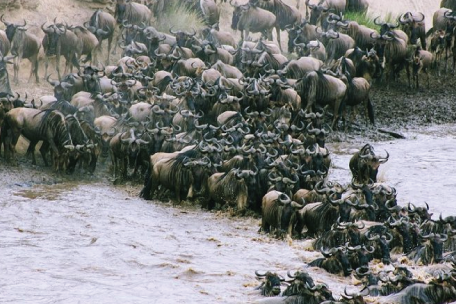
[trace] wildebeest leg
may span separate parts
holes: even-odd
[[[111,149],[109,149],[109,151],[111,162],[112,172],[114,176],[115,179],[116,175],[116,157]]]
[[[5,157],[8,162],[10,159],[10,154],[12,158],[12,162],[15,164],[17,163],[16,154],[16,150],[15,148],[16,146],[21,133],[21,129],[17,128],[14,127],[10,129],[9,128],[8,122],[4,124],[5,128],[3,129],[4,135],[2,136],[6,136],[5,141]]]
[[[19,70],[19,66],[21,59],[21,55],[20,55],[16,57],[14,61],[14,83],[17,84],[19,83],[18,76]]]
[[[276,30],[277,40],[280,51],[283,52],[281,44],[280,32],[280,28],[278,24],[275,28]]]
[[[49,57],[47,56],[45,56],[45,72],[44,79],[48,78],[47,77],[48,69],[49,61]]]
[[[38,140],[31,140],[29,144],[29,146],[27,150],[26,155],[27,157],[31,156],[32,160],[32,164],[35,165],[36,165],[35,148],[38,142]]]
[[[33,59],[32,65],[34,70],[33,72],[35,76],[35,79],[36,83],[39,83],[39,69],[38,54],[34,56]]]
[[[339,119],[340,113],[339,113],[341,101],[336,99],[334,107],[334,111],[333,115],[334,115],[332,126],[332,129],[335,130],[337,129],[337,123]]]
[[[151,166],[149,166],[146,171],[145,176],[144,186],[142,190],[140,192],[139,196],[144,199],[149,200],[151,199],[151,195],[150,195],[152,184],[152,170]]]
[[[113,55],[116,55],[117,49],[118,44],[119,46],[119,42],[122,36],[122,30],[123,30],[121,25],[114,31],[113,36],[114,36],[115,34],[116,38],[112,52]],[[242,36],[242,31],[241,34]]]
[[[113,35],[111,35],[108,39],[108,51],[106,65],[108,65],[110,61],[111,48],[112,46]]]
[[[122,161],[121,168],[121,176],[123,180],[127,179],[128,173],[127,175],[128,171],[128,158],[126,157],[124,157]]]
[[[375,117],[374,110],[372,102],[370,98],[368,98],[366,104],[367,114],[369,118],[369,119],[373,126],[375,126]]]
[[[60,56],[57,55],[55,60],[56,62],[56,68],[58,76],[59,81],[61,80],[60,67]]]
[[[40,150],[39,150],[42,157],[44,163],[46,167],[49,166],[47,159],[47,153],[49,150],[49,145],[47,141],[43,141],[42,146],[41,144]]]
[[[260,231],[267,233],[271,232],[270,231],[270,226],[264,218],[263,216],[262,221]]]

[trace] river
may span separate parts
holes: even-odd
[[[0,303],[252,303],[262,298],[254,288],[258,283],[255,278],[254,270],[270,270],[283,274],[305,267],[305,263],[319,256],[319,253],[308,251],[308,241],[277,240],[258,233],[260,218],[235,217],[215,212],[208,212],[190,204],[176,207],[159,201],[148,202],[138,198],[139,187],[126,185],[115,187],[105,177],[80,180],[68,178],[49,179],[48,175],[29,168],[23,162],[20,168],[1,167],[3,185],[0,189]],[[395,140],[373,144],[377,153],[384,154],[386,149],[390,155],[389,161],[380,167],[379,179],[397,188],[400,205],[411,202],[419,206],[428,203],[434,216],[456,214],[454,199],[456,192],[456,157],[455,126],[439,126],[406,132],[407,140]],[[332,155],[334,166],[330,173],[330,179],[344,183],[350,182],[349,157],[364,144],[337,143],[328,145]],[[310,267],[308,272],[319,282],[327,282],[335,295],[340,294],[345,286],[352,283],[352,278],[344,279]],[[7,169],[26,179],[8,178]]]

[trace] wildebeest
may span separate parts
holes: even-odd
[[[27,32],[27,23],[24,19],[24,25],[15,24],[5,21],[2,14],[0,19],[7,27],[6,34],[11,43],[11,54],[15,56],[14,71],[14,82],[18,83],[19,64],[20,64],[22,58],[30,59],[29,60],[31,63],[31,69],[29,81],[35,74],[37,84],[39,82],[38,75],[38,53],[41,46],[41,43],[37,37],[29,32]]]
[[[285,233],[291,237],[293,234],[294,226],[297,220],[297,211],[303,208],[303,205],[293,201],[285,194],[274,190],[267,193],[262,200],[262,217],[261,230],[267,233],[273,229],[278,231],[281,235]]]
[[[75,148],[72,142],[63,114],[55,110],[42,111],[37,109],[23,108],[15,108],[8,112],[5,119],[6,129],[9,135],[7,160],[11,151],[14,162],[16,160],[15,149],[19,136],[21,135],[30,140],[30,144],[28,148],[27,153],[32,155],[32,163],[36,164],[34,150],[37,143],[42,139],[50,147],[54,157],[53,162],[56,169],[59,169],[59,165],[62,165],[62,160],[59,158],[64,154],[66,149],[73,149]],[[46,146],[43,144],[40,150],[45,165],[48,164],[46,156]]]
[[[276,22],[278,23],[276,27],[277,39],[280,48],[282,51],[280,40],[280,30],[284,30],[290,26],[292,26],[297,23],[301,22],[301,13],[295,8],[286,4],[281,0],[260,0],[259,5],[263,8],[273,13],[276,17]]]
[[[340,247],[335,247],[328,250],[321,250],[322,255],[323,253],[324,258],[320,258],[313,261],[308,265],[310,266],[319,267],[324,269],[330,273],[337,274],[345,276],[349,276],[353,270],[348,259],[347,250],[346,246],[338,246]]]
[[[123,29],[123,25],[126,24],[140,26],[147,26],[151,23],[152,13],[148,7],[142,4],[134,2],[130,0],[116,0],[116,4],[115,8],[114,17],[121,30]],[[122,35],[120,32],[118,36],[117,35],[115,46],[113,52],[114,54],[116,51],[116,47]]]
[[[248,188],[253,178],[259,171],[254,172],[251,170],[246,170],[232,169],[225,173],[216,173],[210,176],[207,181],[208,197],[209,201],[207,204],[209,210],[214,207],[216,203],[226,203],[232,207],[236,207],[238,211],[243,212],[245,211],[248,205]]]
[[[345,12],[346,6],[346,0],[329,0],[319,1],[317,5],[309,4],[310,0],[306,0],[305,5],[306,3],[306,20],[309,15],[308,11],[309,7],[311,11],[309,20],[310,24],[316,25],[320,21],[321,26],[325,31],[327,28],[327,22],[326,18],[330,10],[337,15]]]
[[[374,149],[370,144],[367,144],[362,147],[360,151],[355,153],[350,160],[349,165],[351,171],[353,176],[354,181],[358,184],[368,184],[371,182],[377,182],[377,175],[379,166],[383,163],[387,162],[389,157],[388,151],[386,157],[381,157],[375,154]]]
[[[9,53],[11,45],[10,41],[7,36],[5,31],[1,30],[0,31],[0,52],[5,55],[6,55]]]
[[[418,43],[418,39],[420,40],[422,49],[426,51],[426,33],[424,19],[425,17],[423,13],[417,13],[417,14],[410,12],[405,13],[398,17],[398,21],[402,24],[403,31],[407,33],[410,43],[414,45]]]
[[[380,298],[378,302],[382,304],[398,304],[421,303],[448,303],[456,300],[456,288],[454,287],[456,283],[456,278],[454,273],[444,273],[440,274],[441,278],[432,280],[430,284],[420,283],[416,283],[407,287],[398,293],[385,297]]]
[[[101,9],[97,9],[90,18],[89,22],[84,23],[85,27],[96,36],[99,42],[97,49],[101,51],[102,41],[107,39],[108,41],[106,64],[110,63],[110,58],[111,46],[114,34],[116,21],[114,17],[110,14],[102,11]]]
[[[14,64],[10,60],[14,58],[11,56],[5,56],[4,57],[2,53],[0,53],[0,93],[12,94],[11,86],[10,85],[9,76],[7,68],[7,64]]]
[[[117,0],[116,3],[115,12],[114,16],[118,24],[124,23],[135,25],[149,25],[152,17],[152,13],[148,7],[142,4],[138,3],[128,0]]]
[[[196,157],[198,153],[195,149],[188,149],[190,150],[181,151],[177,153],[156,153],[150,157],[150,175],[146,175],[146,180],[145,185],[141,192],[140,196],[146,199],[151,199],[160,186],[161,186],[174,191],[174,195],[173,202],[181,203],[181,198],[186,198],[189,190],[196,178],[200,179],[200,182],[203,183],[201,176],[194,174],[202,173],[198,171],[199,164],[189,162]]]
[[[343,82],[343,81],[333,76],[325,74],[321,71],[314,71],[308,73],[304,78],[299,79],[295,86],[295,88],[301,98],[304,106],[305,103],[307,112],[312,112],[317,106],[324,107],[329,104],[333,107],[333,113],[334,117],[332,127],[335,128],[339,118],[339,110],[342,102],[346,95],[347,86]]]
[[[83,63],[88,62],[92,63],[93,61],[97,62],[96,54],[96,50],[98,47],[99,41],[95,34],[85,28],[81,26],[71,26],[67,28],[69,29],[80,39],[82,43],[82,47],[81,54],[87,56],[83,59]]]
[[[268,271],[262,275],[259,271],[255,271],[258,280],[262,280],[263,281],[260,286],[259,286],[255,289],[259,289],[261,291],[261,295],[268,297],[276,296],[280,294],[281,290],[280,287],[282,283],[284,280],[284,278],[280,276],[275,273]]]
[[[73,65],[79,69],[79,58],[82,52],[83,44],[81,40],[72,32],[68,30],[63,24],[55,24],[51,25],[46,28],[44,27],[45,23],[43,23],[41,27],[44,33],[46,34],[43,39],[42,44],[45,51],[45,78],[48,76],[47,72],[49,60],[49,57],[56,55],[56,69],[58,74],[59,80],[61,79],[60,68],[60,56],[64,56],[66,60],[66,64],[64,74],[65,74],[73,68]]]
[[[248,38],[250,32],[257,33],[261,33],[266,36],[268,40],[272,40],[272,29],[277,26],[276,21],[276,17],[273,13],[261,8],[248,4],[244,5],[237,5],[234,10],[232,19],[231,28],[234,30],[241,30],[241,39],[243,40]],[[276,31],[279,31],[278,27]],[[231,5],[232,0],[230,2]]]
[[[342,115],[345,122],[345,115],[344,106],[348,106],[352,107],[352,111],[354,111],[354,107],[360,104],[362,104],[365,111],[372,125],[375,125],[374,109],[373,104],[370,97],[370,84],[365,78],[361,77],[351,77],[350,73],[345,72],[342,80],[346,81],[347,89],[347,95],[344,103],[342,109]],[[352,114],[352,124],[354,120],[354,112]]]
[[[426,74],[427,86],[429,90],[430,83],[429,79],[430,77],[429,72],[434,62],[434,57],[432,53],[428,51],[418,49],[412,54],[412,58],[409,59],[412,66],[412,81],[416,89],[419,89],[419,75],[422,73]],[[453,71],[455,70],[456,64],[456,52],[453,51]],[[409,88],[411,85],[409,81]]]
[[[213,25],[219,22],[220,14],[220,10],[214,0],[200,0],[200,7],[206,22],[209,26]]]

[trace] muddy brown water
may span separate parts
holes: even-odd
[[[136,197],[141,187],[126,185],[114,187],[106,177],[82,179],[61,177],[55,178],[39,171],[40,167],[29,168],[28,163],[21,163],[19,169],[2,166],[3,184],[0,189],[0,303],[254,303],[263,299],[254,288],[258,285],[254,274],[255,270],[271,270],[286,276],[287,271],[305,268],[305,263],[319,257],[319,253],[308,250],[310,241],[278,240],[258,233],[260,219],[248,217],[231,217],[226,214],[204,211],[198,206],[187,205],[174,207],[168,203],[156,201],[148,202]],[[405,133],[408,139],[374,143],[375,150],[382,155],[386,149],[390,154],[390,160],[380,167],[379,179],[397,188],[400,204],[411,202],[418,206],[428,202],[435,216],[456,214],[455,194],[456,170],[454,166],[456,158],[455,126],[444,125]],[[364,143],[338,143],[329,145],[334,164],[329,179],[347,183],[351,180],[348,165],[349,157]],[[327,283],[337,297],[348,284],[351,291],[356,290],[353,278],[342,278],[314,268],[306,268],[316,281]],[[14,178],[7,178],[9,172],[14,172]]]

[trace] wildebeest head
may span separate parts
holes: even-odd
[[[380,36],[382,36],[388,32],[398,27],[399,27],[399,23],[394,24],[392,23],[388,23],[383,21],[379,21],[379,18],[381,17],[377,17],[374,19],[374,23],[379,26],[380,26]]]
[[[432,233],[428,235],[421,235],[422,238],[425,243],[428,239],[429,240],[433,250],[433,257],[427,257],[433,259],[434,262],[437,263],[441,262],[443,259],[443,244],[448,238],[449,237],[445,234],[440,234],[442,235]]]
[[[280,216],[280,226],[283,231],[287,231],[289,229],[290,225],[293,225],[296,220],[296,212],[304,207],[304,205],[299,204],[296,202],[291,200],[286,194],[283,193],[278,196],[278,201],[282,208]]]
[[[185,47],[190,39],[196,35],[196,33],[195,29],[193,29],[193,33],[191,33],[184,31],[180,31],[182,30],[175,31],[171,28],[169,29],[170,33],[171,33],[176,36],[176,43],[178,47]]]
[[[47,76],[47,80],[54,88],[54,96],[58,101],[62,100],[66,100],[66,94],[69,89],[73,87],[73,85],[63,81],[62,82],[55,80],[57,81],[50,79],[51,74]]]
[[[118,24],[121,24],[122,22],[125,18],[126,11],[127,9],[127,4],[131,1],[129,0],[117,0],[115,9],[115,13],[114,15]]]
[[[234,8],[232,19],[231,27],[233,30],[237,30],[239,21],[242,15],[250,9],[250,7],[248,4],[244,5],[242,5],[232,4],[232,0],[230,0],[230,4],[235,7]]]
[[[13,39],[16,32],[17,28],[21,27],[25,27],[27,23],[26,22],[24,18],[24,23],[23,25],[15,24],[8,22],[7,23],[4,19],[4,15],[2,14],[0,18],[0,22],[1,20],[5,25],[6,27],[5,32],[9,41],[12,42]]]
[[[184,165],[186,167],[190,170],[191,175],[193,178],[193,184],[192,182],[193,191],[198,194],[201,194],[204,189],[203,188],[206,184],[206,182],[210,175],[216,172],[211,169],[211,163],[209,158],[205,157],[202,159],[200,159],[186,162]]]
[[[57,54],[57,51],[59,47],[59,39],[61,36],[66,34],[67,28],[62,24],[53,24],[47,27],[43,26],[47,23],[46,22],[41,25],[42,30],[46,34],[44,39],[43,40],[43,45],[46,45],[46,56],[52,56]]]
[[[350,261],[348,257],[347,250],[345,246],[341,246],[334,248],[332,248],[328,251],[322,249],[321,252],[326,259],[326,265],[325,269],[329,268],[329,272],[333,273],[337,273],[342,272],[344,276],[349,276],[353,270]]]
[[[290,271],[288,271],[287,276],[292,279],[286,282],[290,284],[287,288],[283,293],[283,296],[287,296],[303,294],[303,291],[305,291],[309,288],[311,288],[315,287],[315,284],[312,278],[307,272],[303,271],[297,271],[292,275]]]
[[[375,258],[380,258],[384,264],[390,264],[391,262],[389,243],[393,240],[393,236],[387,231],[385,227],[381,226],[380,227],[372,230],[367,231],[365,235],[368,240],[374,244],[375,251],[373,254]]]
[[[0,51],[0,93],[5,93],[12,94],[12,91],[10,85],[9,79],[9,75],[7,69],[7,64],[14,64],[10,60],[14,58],[14,57],[7,56],[9,57],[4,57],[2,53]]]
[[[93,72],[87,71],[87,66],[86,68],[83,75],[82,76],[84,83],[85,89],[86,91],[91,93],[92,94],[100,93],[102,92],[100,82],[100,77],[103,77],[98,75],[98,69],[94,67],[90,68],[95,70],[91,71]]]
[[[401,219],[396,219],[392,217],[390,217],[387,222],[387,225],[392,228],[390,229],[395,229],[399,232],[402,237],[402,240],[403,252],[406,253],[410,252],[415,246],[413,243],[413,239],[412,239],[410,231],[411,223],[410,223],[408,218],[404,217],[399,218]]]
[[[340,222],[339,218],[337,222],[336,229],[339,230],[345,231],[346,234],[350,243],[356,246],[361,244],[361,240],[360,229],[363,229],[365,226],[364,222],[353,223],[349,222]]]
[[[285,279],[275,273],[273,273],[269,271],[263,274],[262,275],[259,271],[255,271],[258,280],[262,281],[261,285],[257,288],[261,290],[261,295],[268,297],[276,296],[280,294],[281,288],[280,290],[281,284],[284,280]]]
[[[148,142],[143,140],[136,134],[135,135],[136,130],[133,126],[129,131],[125,132],[121,135],[121,150],[130,160],[129,164],[134,165],[139,154],[142,145],[146,145],[150,144]]]
[[[434,213],[429,213],[429,206],[425,201],[426,207],[417,207],[412,203],[408,203],[408,205],[407,206],[409,215],[416,214],[419,218],[421,222],[425,221],[426,220],[430,220],[433,214]]]
[[[364,296],[368,296],[369,294],[369,289],[365,289],[359,293],[357,292],[352,293],[348,293],[346,287],[341,295],[343,301],[340,301],[344,303],[357,304],[362,304],[366,303],[364,299]]]
[[[410,12],[407,12],[399,16],[398,20],[404,30],[410,38],[410,41],[412,45],[416,44],[419,37],[419,27],[425,24],[421,23],[423,22],[425,17],[423,13],[418,13],[419,16]]]
[[[318,21],[322,15],[322,13],[325,13],[329,11],[329,8],[324,5],[320,4],[316,5],[309,4],[310,0],[306,0],[306,12],[308,7],[311,10],[309,23],[315,25],[316,25]]]

